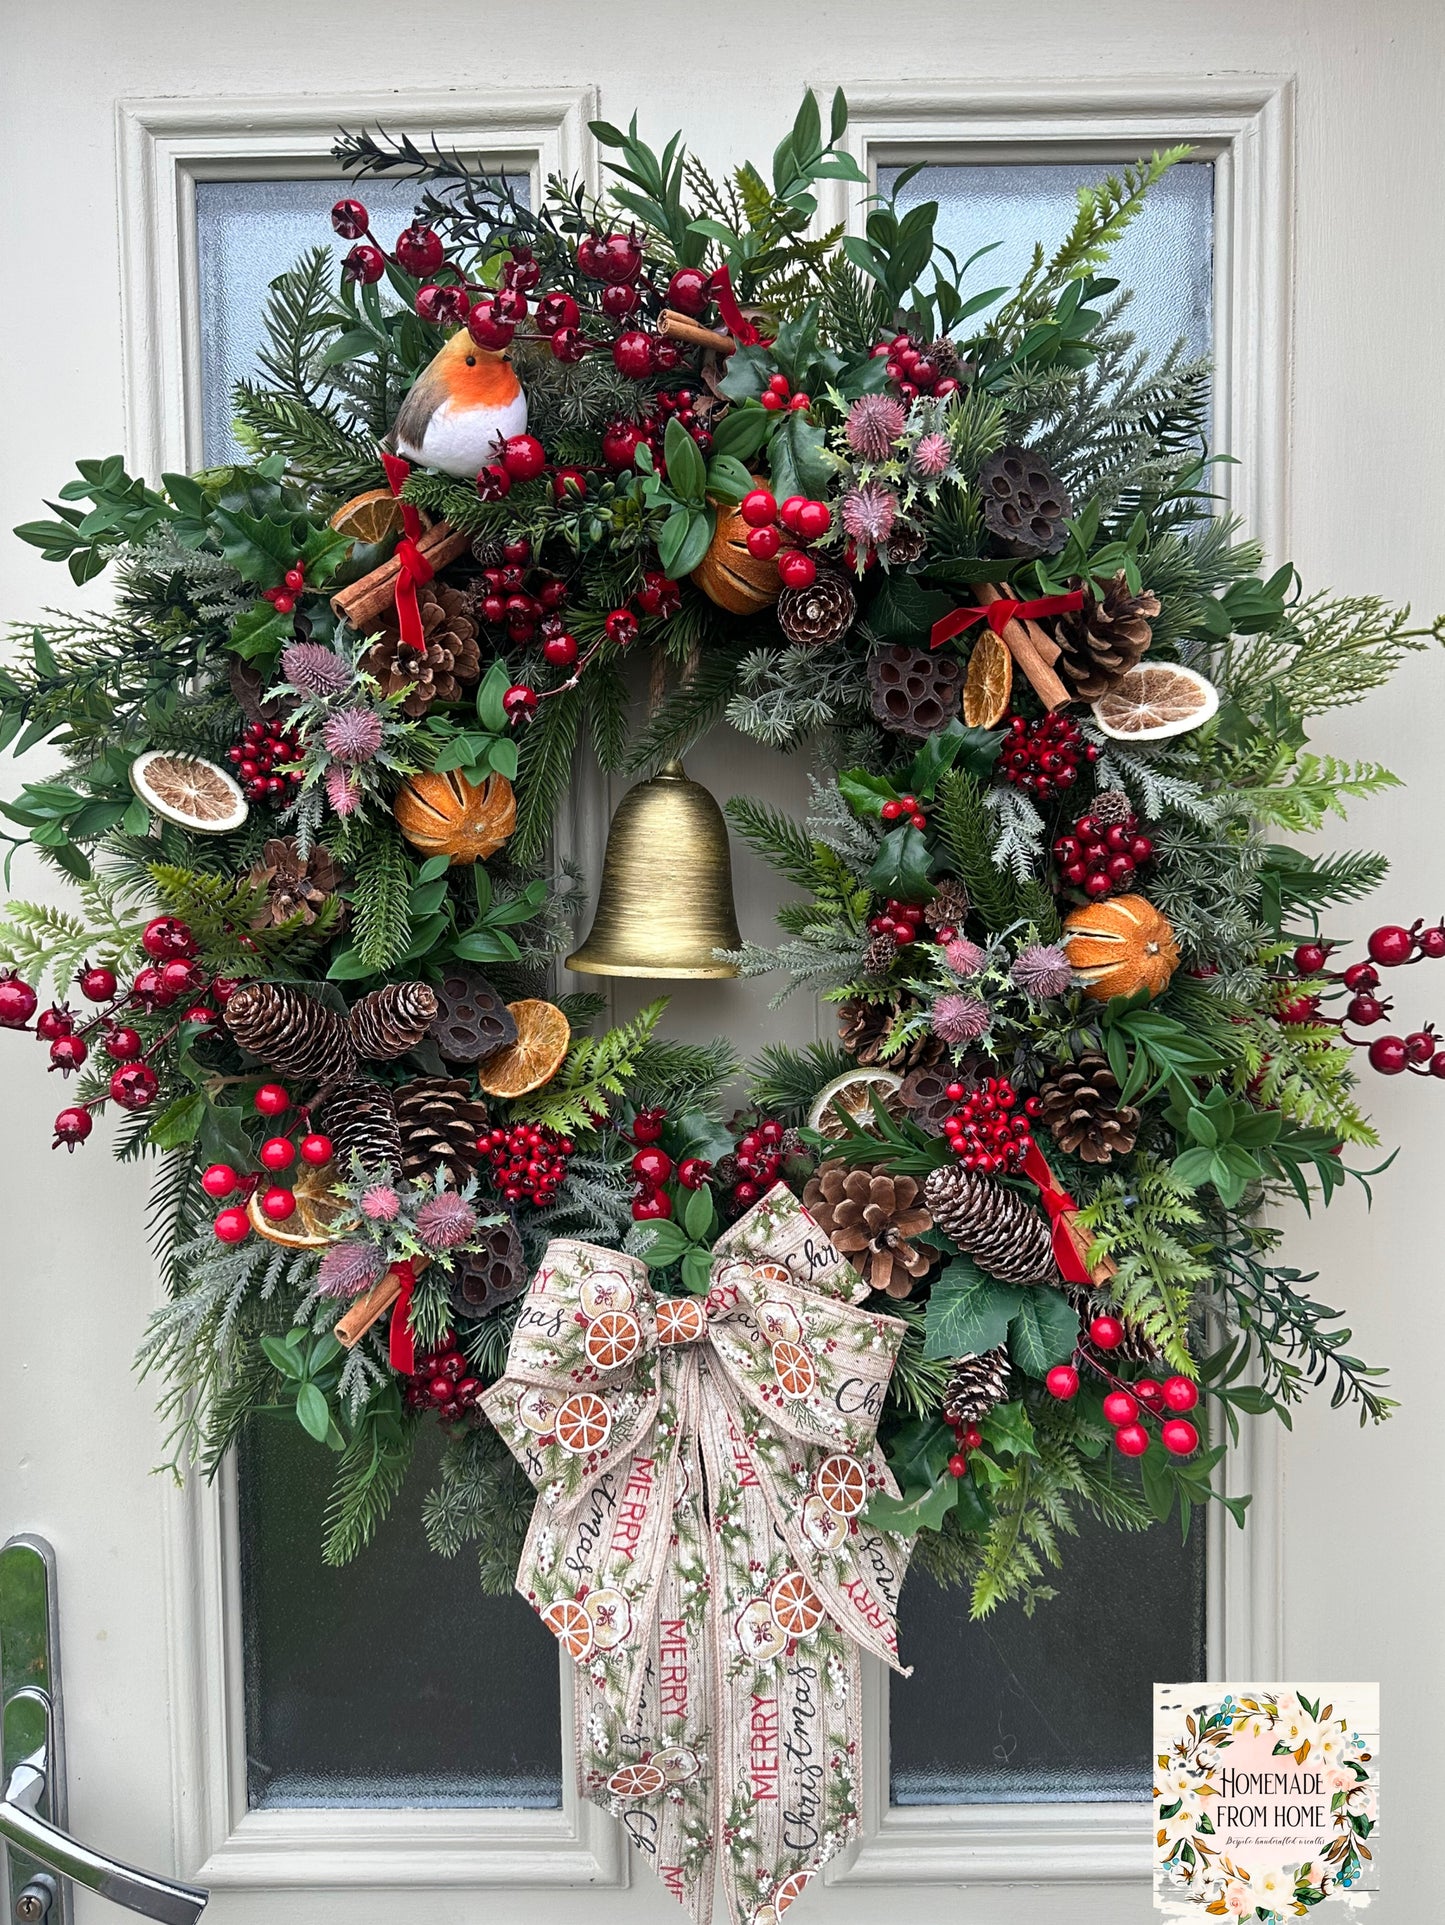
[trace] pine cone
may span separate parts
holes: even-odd
[[[517,1041],[517,1027],[504,1000],[485,977],[475,970],[453,967],[436,990],[437,1012],[429,1030],[443,1058],[450,1063],[483,1063]]]
[[[961,930],[971,907],[967,890],[961,882],[953,879],[946,879],[937,885],[937,893],[924,909],[924,922],[929,929],[935,931],[945,927],[952,927]]]
[[[863,962],[864,974],[873,977],[882,977],[887,975],[898,954],[898,945],[892,934],[881,932],[872,936],[865,948]]]
[[[947,1045],[927,1030],[885,1056],[882,1049],[898,1020],[899,1007],[896,1001],[872,1002],[860,997],[852,997],[838,1005],[840,1043],[863,1065],[881,1065],[901,1073],[941,1062],[947,1052]]]
[[[1135,1146],[1141,1115],[1135,1106],[1118,1104],[1120,1085],[1106,1057],[1099,1051],[1087,1051],[1074,1063],[1057,1063],[1039,1086],[1039,1119],[1062,1149],[1088,1163],[1107,1164],[1115,1154],[1126,1154]]]
[[[358,1055],[369,1060],[391,1060],[406,1054],[423,1040],[437,1012],[437,996],[430,986],[422,982],[410,981],[385,986],[364,996],[352,1007],[349,1020],[352,1037]]]
[[[1074,513],[1069,491],[1037,452],[1014,445],[1001,448],[981,465],[978,481],[985,523],[1010,554],[1031,558],[1062,549],[1067,537],[1066,522]]]
[[[286,985],[252,980],[234,991],[224,1011],[224,1021],[237,1044],[271,1069],[288,1076],[324,1085],[356,1075],[355,1051],[345,1021],[333,1009]]]
[[[884,545],[883,554],[891,570],[904,571],[914,566],[926,555],[928,548],[928,538],[922,530],[903,525],[895,527]]]
[[[837,1250],[857,1268],[871,1288],[899,1298],[909,1295],[915,1281],[926,1273],[938,1254],[933,1248],[911,1241],[932,1227],[932,1216],[919,1202],[919,1185],[913,1177],[892,1174],[884,1167],[852,1168],[839,1161],[825,1161],[804,1188],[803,1203]]]
[[[1115,1361],[1149,1365],[1159,1362],[1160,1354],[1137,1321],[1120,1317],[1118,1311],[1104,1299],[1096,1299],[1089,1291],[1082,1289],[1069,1289],[1065,1294],[1085,1327],[1093,1317],[1106,1313],[1119,1319],[1125,1333],[1120,1344],[1106,1354],[1105,1362],[1111,1364]]]
[[[276,927],[299,915],[304,925],[312,924],[321,908],[342,882],[341,872],[327,849],[315,844],[305,859],[300,856],[294,838],[271,838],[264,843],[260,862],[251,868],[246,881],[265,892],[265,899],[251,919],[252,928]]]
[[[1016,1193],[955,1163],[933,1171],[924,1184],[924,1200],[938,1227],[985,1270],[1002,1281],[1023,1285],[1041,1284],[1060,1285],[1049,1228],[1044,1218]]]
[[[795,644],[820,646],[840,641],[852,626],[857,614],[857,599],[853,588],[842,574],[826,569],[820,571],[811,585],[805,588],[784,588],[775,606],[778,622],[787,640]]]
[[[1056,667],[1084,701],[1098,701],[1149,649],[1152,637],[1151,621],[1160,613],[1160,604],[1152,592],[1132,595],[1122,571],[1109,582],[1101,603],[1086,584],[1082,608],[1059,618],[1053,634],[1062,652]]]
[[[874,651],[868,658],[867,671],[872,712],[886,730],[921,739],[939,731],[960,712],[965,669],[961,657],[895,644]]]
[[[1132,803],[1124,791],[1116,789],[1098,791],[1088,805],[1086,813],[1094,818],[1101,828],[1123,826],[1136,820]]]
[[[1011,1372],[1007,1346],[1003,1345],[994,1349],[959,1359],[954,1366],[944,1393],[942,1413],[946,1422],[959,1425],[976,1424],[998,1404],[1007,1399]]]
[[[401,711],[412,718],[422,715],[434,700],[454,701],[480,678],[480,656],[476,624],[469,613],[465,593],[444,582],[434,581],[418,588],[418,605],[426,647],[419,652],[403,644],[399,630],[384,624],[378,639],[362,654],[360,668],[376,679],[384,695],[406,692]]]
[[[450,1296],[453,1313],[459,1319],[473,1320],[485,1317],[520,1295],[527,1285],[528,1277],[523,1243],[515,1224],[509,1216],[500,1223],[481,1226],[477,1234],[481,1247],[458,1257],[450,1279]]]
[[[368,1173],[398,1174],[401,1163],[400,1137],[392,1094],[385,1086],[371,1080],[360,1079],[333,1086],[313,1113],[318,1127],[331,1139],[337,1167],[349,1179],[353,1166],[353,1156]]]
[[[944,1120],[958,1108],[957,1101],[946,1094],[948,1087],[958,1080],[957,1073],[946,1066],[942,1069],[929,1067],[912,1070],[905,1078],[900,1093],[902,1104],[916,1123],[931,1136],[940,1137],[944,1134]]]
[[[465,1080],[425,1076],[400,1087],[394,1096],[401,1141],[401,1164],[403,1175],[414,1180],[432,1177],[438,1165],[445,1166],[454,1186],[460,1189],[478,1166],[477,1138],[488,1125],[486,1107],[472,1096],[470,1081]]]

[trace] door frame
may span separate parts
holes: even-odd
[[[847,144],[865,170],[915,159],[1123,161],[1184,139],[1215,162],[1215,415],[1220,443],[1244,451],[1218,482],[1234,510],[1272,554],[1286,554],[1291,350],[1293,91],[1290,78],[1263,75],[1115,81],[844,83],[851,110]],[[194,1479],[166,1499],[164,1576],[171,1717],[171,1803],[177,1862],[216,1888],[579,1886],[620,1889],[630,1881],[620,1826],[579,1797],[565,1759],[560,1810],[247,1810],[237,1507],[233,1465],[211,1485]],[[462,151],[531,175],[535,190],[554,172],[598,188],[601,159],[587,124],[599,111],[594,88],[557,88],[120,100],[115,111],[127,453],[132,473],[194,468],[202,458],[194,188],[199,180],[325,175],[336,127],[370,121],[417,137],[436,131]],[[865,1665],[863,1839],[825,1870],[826,1882],[859,1885],[1141,1879],[1149,1875],[1143,1803],[915,1807],[889,1806],[887,1673]],[[1223,1460],[1229,1491],[1254,1491],[1248,1530],[1236,1532],[1214,1505],[1207,1524],[1208,1673],[1212,1677],[1275,1675],[1282,1640],[1281,1458],[1274,1432],[1251,1424]],[[558,837],[564,853],[596,863],[607,816],[603,778],[581,781]],[[823,182],[818,224],[861,225],[855,189]],[[571,1666],[560,1657],[564,1753],[572,1730]]]

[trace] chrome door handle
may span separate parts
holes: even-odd
[[[43,1748],[18,1764],[12,1772],[0,1808],[0,1837],[53,1872],[115,1903],[168,1925],[194,1925],[208,1902],[209,1892],[135,1869],[90,1848],[38,1815],[37,1809],[47,1786],[46,1757]],[[38,1908],[30,1915],[44,1917]]]

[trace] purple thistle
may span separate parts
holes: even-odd
[[[361,1196],[360,1205],[363,1215],[373,1222],[394,1222],[400,1213],[401,1201],[398,1193],[390,1183],[378,1182],[368,1186]]]
[[[841,517],[845,533],[854,541],[875,548],[886,542],[894,527],[898,509],[898,498],[891,490],[876,482],[869,482],[848,492],[842,500]]]
[[[888,459],[894,442],[904,433],[906,422],[905,410],[899,401],[889,395],[864,395],[854,402],[848,414],[845,431],[848,446],[865,463],[879,463]]]
[[[931,1015],[931,1026],[934,1034],[953,1047],[975,1041],[987,1031],[990,1025],[990,1013],[987,1003],[975,996],[960,994],[945,994],[934,1003]]]
[[[359,786],[343,765],[336,763],[326,770],[324,784],[327,796],[333,810],[340,817],[345,818],[355,813],[359,807],[361,798]]]
[[[1035,944],[1023,950],[1013,963],[1010,972],[1013,982],[1029,996],[1041,1000],[1063,995],[1074,983],[1074,973],[1065,953],[1059,946]]]
[[[956,937],[943,944],[943,954],[950,969],[961,978],[975,976],[984,968],[987,954],[984,949],[967,938]]]
[[[946,473],[952,462],[952,447],[947,435],[940,432],[933,432],[922,436],[913,450],[912,460],[916,473],[927,479],[937,479]]]
[[[330,697],[345,694],[352,686],[354,677],[352,668],[344,659],[325,646],[314,643],[294,643],[282,651],[280,667],[286,680],[303,694],[315,697]]]
[[[389,1267],[385,1254],[376,1244],[358,1240],[347,1240],[330,1245],[323,1255],[317,1277],[317,1289],[321,1295],[336,1298],[354,1297],[378,1282]]]
[[[422,1204],[416,1214],[416,1227],[418,1238],[428,1250],[438,1253],[454,1249],[470,1240],[477,1228],[477,1216],[471,1205],[453,1192],[442,1191]]]
[[[361,708],[349,708],[335,713],[325,721],[322,731],[322,741],[329,754],[339,761],[348,764],[364,764],[372,760],[382,745],[384,734],[382,717],[373,710]]]

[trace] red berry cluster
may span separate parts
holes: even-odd
[[[1088,1332],[1093,1351],[1079,1350],[1075,1358],[1088,1364],[1109,1386],[1102,1402],[1103,1415],[1113,1429],[1115,1447],[1124,1457],[1142,1457],[1152,1445],[1151,1433],[1142,1419],[1146,1416],[1160,1422],[1160,1441],[1168,1453],[1184,1457],[1196,1451],[1200,1441],[1197,1426],[1184,1415],[1199,1403],[1197,1384],[1182,1375],[1171,1376],[1162,1383],[1148,1377],[1127,1383],[1109,1370],[1096,1353],[1116,1349],[1125,1335],[1118,1319],[1106,1314],[1093,1318]],[[1045,1379],[1046,1390],[1057,1399],[1065,1402],[1078,1394],[1081,1379],[1075,1363],[1051,1368]]]
[[[261,597],[271,603],[279,615],[286,616],[294,611],[296,598],[306,587],[304,566],[299,559],[285,573],[282,584],[264,589]]]
[[[1010,718],[997,769],[1003,779],[1043,800],[1070,787],[1077,777],[1081,764],[1097,760],[1097,747],[1084,741],[1079,723],[1061,711],[1030,722],[1017,715]]]
[[[1387,1019],[1393,1007],[1391,998],[1377,996],[1381,980],[1379,970],[1445,958],[1445,922],[1427,927],[1421,918],[1410,927],[1386,924],[1372,931],[1367,944],[1369,960],[1352,964],[1341,971],[1327,971],[1332,945],[1317,940],[1297,946],[1293,959],[1295,970],[1306,979],[1326,975],[1350,994],[1343,1019],[1361,1027],[1371,1027]],[[1386,1034],[1369,1041],[1344,1034],[1345,1040],[1365,1048],[1370,1066],[1380,1074],[1395,1075],[1405,1072],[1445,1079],[1445,1044],[1430,1023],[1406,1035]],[[1336,1020],[1322,1015],[1320,994],[1288,994],[1275,1010],[1276,1019],[1284,1024]]]
[[[304,773],[301,763],[304,752],[294,731],[267,721],[257,721],[248,725],[239,740],[228,749],[227,754],[248,801],[280,808],[291,799],[293,785],[300,784]]]
[[[605,465],[616,473],[635,467],[638,448],[645,444],[650,451],[656,472],[666,477],[664,445],[668,419],[677,419],[705,457],[712,451],[713,439],[711,430],[695,412],[694,405],[699,397],[696,389],[684,386],[674,390],[658,391],[652,398],[652,406],[636,421],[623,417],[616,418],[605,425],[602,431],[602,454]]]
[[[945,1118],[944,1131],[950,1147],[967,1169],[986,1175],[999,1175],[1019,1171],[1034,1143],[1029,1120],[1037,1113],[1038,1100],[1030,1096],[1020,1108],[1017,1094],[1008,1078],[990,1077],[970,1093],[961,1082],[948,1085],[946,1092],[950,1100],[962,1102],[959,1110]]]
[[[924,928],[924,905],[888,898],[882,911],[869,919],[867,926],[871,934],[887,934],[900,946],[906,946],[917,940],[926,939],[927,932]]]
[[[814,558],[800,547],[783,547],[784,532],[800,543],[813,543],[826,535],[832,524],[832,510],[822,501],[795,495],[786,498],[780,506],[770,490],[759,487],[742,496],[738,512],[749,529],[746,544],[751,555],[760,560],[776,559],[779,577],[785,587],[799,589],[808,587],[816,580],[817,568]]]
[[[568,594],[567,583],[560,576],[534,566],[532,544],[526,537],[517,537],[504,544],[501,563],[483,568],[481,579],[484,591],[476,603],[481,618],[491,627],[505,630],[510,640],[521,647],[533,643],[541,631],[545,641],[566,633],[566,623],[562,613]],[[573,641],[571,661],[576,659],[576,645]]]
[[[476,1407],[484,1388],[481,1379],[471,1374],[454,1334],[449,1331],[436,1348],[417,1358],[415,1372],[405,1381],[404,1398],[407,1409],[416,1412],[434,1409],[445,1422],[458,1422]]]
[[[1104,825],[1087,812],[1076,820],[1069,831],[1056,839],[1052,850],[1064,881],[1093,900],[1133,886],[1138,869],[1151,860],[1154,854],[1153,840],[1139,832],[1138,818],[1131,814],[1121,823]]]
[[[958,391],[960,384],[954,376],[944,373],[939,360],[930,352],[927,344],[920,341],[905,329],[886,340],[877,342],[871,351],[873,358],[886,358],[888,379],[902,399],[908,401],[926,394],[942,398]]]
[[[955,1448],[948,1461],[948,1473],[956,1479],[960,1479],[968,1473],[967,1452],[980,1447],[983,1442],[982,1432],[976,1425],[954,1422],[951,1426],[955,1442]]]
[[[680,585],[658,569],[645,570],[643,587],[635,592],[626,603],[612,609],[605,618],[604,629],[607,640],[619,648],[626,648],[637,640],[643,618],[668,619],[680,609],[682,600]]]
[[[528,1124],[518,1124],[508,1128],[497,1126],[477,1139],[477,1148],[490,1166],[490,1180],[508,1203],[528,1202],[540,1208],[554,1200],[565,1178],[567,1162],[576,1149],[573,1140],[552,1130]]]
[[[788,411],[805,413],[812,407],[812,397],[803,391],[794,392],[786,375],[778,371],[770,378],[760,398],[760,405],[769,412]]]
[[[764,1119],[743,1132],[738,1141],[735,1156],[739,1178],[732,1187],[731,1198],[734,1205],[744,1209],[758,1200],[780,1177],[786,1157],[786,1128],[778,1119]]]
[[[308,1166],[322,1167],[333,1158],[333,1145],[326,1135],[308,1130],[298,1139],[292,1134],[278,1134],[265,1140],[258,1153],[259,1171],[244,1173],[225,1163],[211,1164],[199,1179],[204,1193],[217,1202],[237,1194],[242,1200],[221,1209],[213,1220],[213,1232],[219,1241],[239,1244],[249,1235],[251,1224],[244,1200],[265,1183],[258,1207],[268,1220],[279,1223],[291,1219],[297,1208],[297,1198],[285,1175],[299,1159]],[[290,1093],[280,1084],[263,1084],[252,1099],[258,1113],[269,1120],[285,1115],[291,1107]]]

